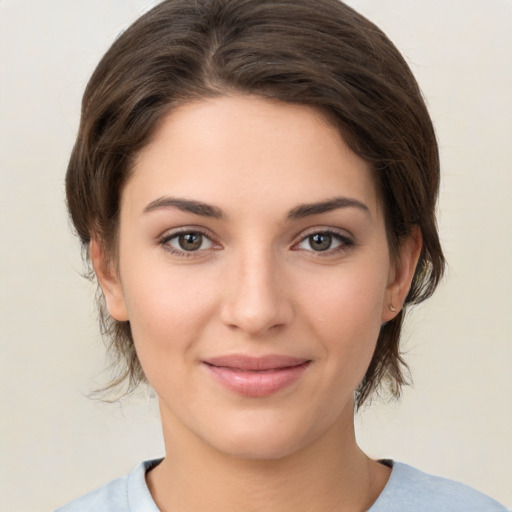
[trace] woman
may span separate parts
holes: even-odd
[[[405,308],[433,294],[445,267],[434,215],[439,182],[439,159],[433,127],[413,76],[395,47],[375,26],[339,1],[169,0],[144,15],[117,40],[99,64],[85,92],[80,130],[67,172],[67,197],[72,220],[86,250],[102,291],[100,309],[104,330],[120,363],[121,375],[112,385],[127,382],[130,390],[146,379],[158,395],[166,449],[164,460],[144,462],[130,474],[60,510],[292,510],[296,511],[505,510],[498,503],[458,483],[433,477],[398,462],[370,460],[356,445],[352,413],[384,385],[397,397],[406,379],[399,349],[400,330]]]

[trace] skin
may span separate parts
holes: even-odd
[[[236,510],[257,511],[365,511],[373,503],[387,482],[390,469],[368,458],[356,445],[353,422],[353,394],[370,362],[382,322],[390,320],[400,308],[409,288],[422,242],[417,232],[402,244],[399,268],[390,259],[381,205],[369,166],[349,149],[336,129],[313,108],[248,96],[227,96],[186,104],[173,110],[160,126],[151,143],[138,155],[133,174],[122,193],[119,239],[119,258],[115,266],[109,265],[97,240],[91,243],[91,257],[113,318],[130,321],[140,363],[159,398],[166,450],[166,459],[147,475],[148,487],[162,511]],[[307,359],[310,363],[298,381],[265,397],[246,397],[219,384],[205,367],[204,359],[231,354],[261,355],[278,354]],[[325,211],[293,216],[300,205],[330,201],[334,198],[350,199]],[[184,229],[187,233],[200,232],[198,250],[184,250],[176,231]],[[174,199],[206,203],[213,211],[186,208]],[[329,243],[327,232],[333,232],[329,249],[320,252],[312,234]]]

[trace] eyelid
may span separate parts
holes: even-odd
[[[180,226],[179,228],[169,229],[157,238],[157,244],[163,247],[167,251],[172,254],[185,257],[191,257],[212,249],[217,250],[221,248],[221,246],[209,230],[199,226]],[[195,251],[187,251],[178,249],[168,244],[169,241],[183,234],[187,234],[188,233],[197,233],[205,237],[212,243],[212,247]]]
[[[326,233],[344,238],[348,240],[354,241],[354,236],[350,232],[345,229],[329,226],[321,226],[321,225],[305,229],[293,238],[299,242],[315,234],[320,233]]]
[[[199,233],[205,236],[213,241],[213,237],[211,233],[203,227],[192,225],[182,226],[165,230],[162,234],[157,237],[157,239],[159,242],[170,239],[184,233]]]
[[[292,245],[292,250],[302,250],[307,251],[319,256],[328,256],[347,249],[355,245],[354,237],[344,229],[329,227],[315,226],[317,227],[310,228],[300,233],[295,239],[296,240]],[[341,242],[337,247],[323,251],[316,251],[298,248],[297,246],[315,234],[327,234],[334,237]]]

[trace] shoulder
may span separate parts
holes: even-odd
[[[158,464],[161,460],[145,461],[140,464],[128,475],[121,477],[110,482],[104,486],[81,497],[57,509],[55,512],[129,512],[135,510],[143,510],[146,512],[159,512],[146,485],[145,476],[147,471]]]
[[[129,511],[127,497],[127,485],[128,475],[112,481],[104,486],[83,496],[56,510],[55,512],[87,512],[91,511],[98,512],[107,512],[105,511],[120,512]]]
[[[406,464],[394,462],[392,471],[389,481],[380,496],[368,512],[403,512],[413,510],[417,512],[430,512],[434,510],[438,512],[507,512],[506,508],[491,498],[470,487],[458,482],[425,473]]]

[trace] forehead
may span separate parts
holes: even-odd
[[[377,195],[372,173],[367,163],[350,150],[336,127],[320,112],[312,107],[269,100],[254,96],[225,96],[185,104],[171,111],[162,122],[151,141],[139,154],[136,160],[132,177],[123,194],[123,202],[139,209],[161,195],[183,196],[210,203],[222,203],[225,208],[237,210],[263,204],[267,207],[280,205],[287,207],[300,202],[310,202],[338,195],[349,195],[365,203],[373,212],[378,210]]]

